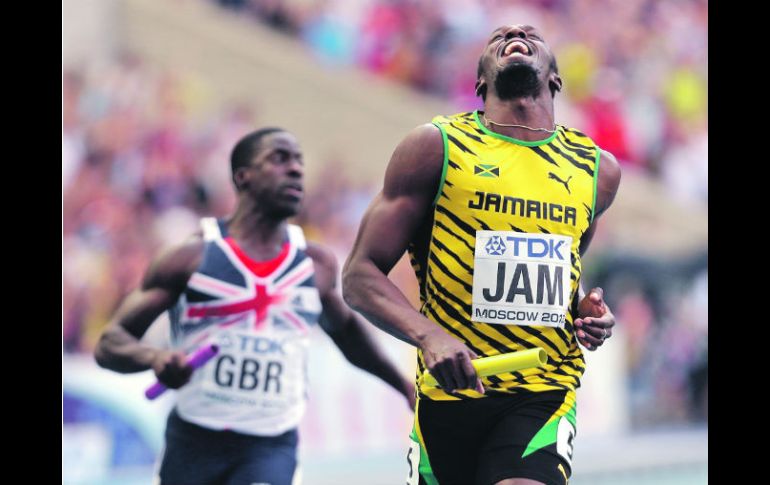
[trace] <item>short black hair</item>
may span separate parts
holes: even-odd
[[[231,166],[231,175],[234,181],[234,176],[237,170],[249,166],[254,155],[259,152],[261,142],[263,137],[270,134],[278,132],[283,132],[287,131],[278,127],[266,127],[250,133],[241,138],[232,150],[230,158]]]

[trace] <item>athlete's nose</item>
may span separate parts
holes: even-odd
[[[301,178],[304,174],[304,166],[300,158],[293,158],[289,164],[288,169],[288,174],[294,177]]]
[[[517,26],[511,26],[505,35],[505,40],[509,40],[515,37],[519,37],[525,39],[527,38],[527,33],[521,27]]]

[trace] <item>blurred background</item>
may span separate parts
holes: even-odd
[[[478,56],[491,30],[506,23],[528,23],[539,28],[556,54],[565,87],[556,99],[557,122],[583,130],[623,165],[623,180],[614,207],[603,217],[584,264],[587,286],[601,286],[618,322],[613,339],[596,353],[587,353],[588,367],[580,392],[572,484],[707,484],[708,356],[708,236],[707,0],[441,0],[62,0],[63,433],[63,484],[149,484],[173,393],[148,403],[141,392],[154,379],[151,374],[119,375],[97,368],[91,355],[95,342],[121,298],[138,283],[148,261],[159,249],[185,239],[203,215],[225,216],[235,206],[229,171],[229,152],[239,137],[259,127],[277,125],[296,133],[306,154],[308,194],[299,222],[310,238],[331,246],[344,262],[364,210],[379,188],[392,149],[411,128],[434,117],[482,107],[473,92]],[[404,484],[411,413],[397,393],[349,365],[319,329],[312,336],[310,409],[301,426],[300,453],[305,485]],[[372,333],[409,375],[414,373],[414,350],[372,327]],[[390,274],[416,305],[417,286],[406,260]],[[163,338],[163,321],[157,322],[148,338]]]

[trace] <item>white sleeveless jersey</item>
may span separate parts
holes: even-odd
[[[282,253],[270,262],[254,262],[226,234],[225,225],[211,217],[201,220],[205,242],[203,259],[174,308],[169,311],[173,346],[189,354],[201,347],[212,343],[219,345],[219,354],[194,372],[190,382],[178,391],[177,411],[183,419],[210,429],[226,429],[250,435],[275,436],[298,426],[305,409],[307,386],[307,355],[309,344],[308,331],[317,323],[321,310],[319,294],[314,284],[313,260],[305,253],[305,242],[301,228],[290,225]]]

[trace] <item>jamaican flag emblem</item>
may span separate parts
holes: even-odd
[[[499,177],[499,167],[495,165],[487,164],[478,164],[474,166],[474,174],[483,177],[491,177],[495,178]]]

